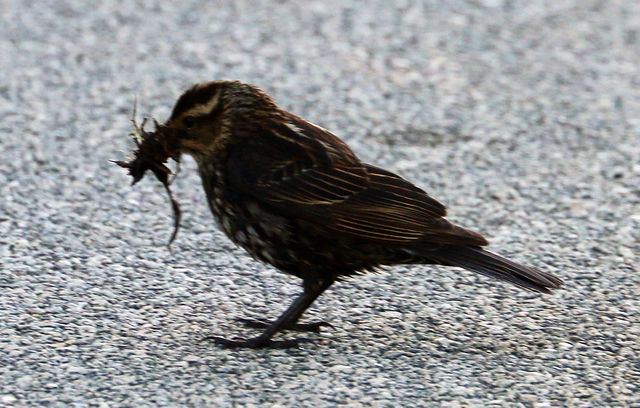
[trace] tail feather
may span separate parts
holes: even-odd
[[[550,293],[551,289],[558,288],[564,284],[560,279],[550,274],[541,271],[535,268],[519,264],[493,253],[478,247],[466,246],[457,246],[447,245],[429,253],[427,257],[443,264],[461,267],[488,276],[503,280],[525,289],[537,292]]]

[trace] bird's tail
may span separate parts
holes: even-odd
[[[519,264],[491,252],[485,250],[479,247],[446,245],[428,254],[428,258],[432,259],[442,264],[460,267],[492,277],[509,282],[522,288],[537,292],[550,293],[551,289],[558,288],[564,284],[560,279],[550,274],[541,271],[535,268]]]

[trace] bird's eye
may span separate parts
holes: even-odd
[[[194,126],[196,121],[195,117],[193,116],[187,116],[183,118],[183,124],[186,128],[190,128]]]

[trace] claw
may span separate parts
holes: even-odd
[[[320,333],[320,327],[327,327],[334,328],[334,326],[327,322],[319,321],[320,322],[306,323],[299,323],[283,327],[283,330],[288,330],[304,332],[309,332]],[[272,322],[262,320],[254,319],[238,318],[236,320],[242,323],[246,326],[252,328],[263,329],[271,326]]]
[[[297,348],[302,342],[311,342],[311,339],[296,339],[276,341],[259,337],[248,339],[236,339],[232,340],[214,336],[208,336],[202,340],[214,341],[213,342],[226,348],[251,348],[255,349],[260,348],[273,348],[280,349]]]

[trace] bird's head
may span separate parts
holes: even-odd
[[[204,155],[208,156],[223,148],[229,143],[238,143],[243,141],[237,140],[240,135],[256,134],[258,129],[250,129],[259,125],[264,119],[277,114],[279,110],[271,98],[257,87],[236,81],[214,81],[195,85],[183,93],[176,103],[169,119],[161,128],[161,133],[170,140],[179,153],[185,153],[193,156],[197,159]],[[242,127],[242,131],[237,130]]]

